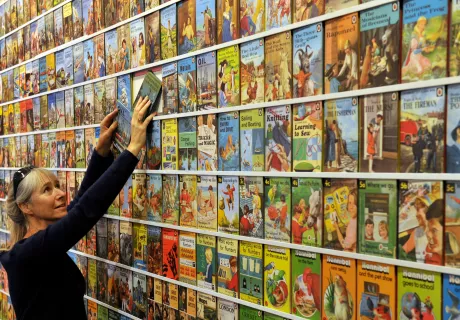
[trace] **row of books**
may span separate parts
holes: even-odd
[[[321,23],[277,34],[220,50],[163,66],[164,85],[168,88],[165,98],[165,113],[184,112],[215,107],[221,107],[346,91],[398,83],[435,79],[457,74],[456,42],[447,40],[448,16],[452,10],[452,30],[460,30],[460,15],[454,1],[450,11],[448,0],[426,1],[404,0],[403,5],[407,10],[407,15],[403,13],[403,29],[400,33],[400,11],[398,3],[388,4],[359,13],[354,13]],[[204,40],[211,37],[197,31],[195,27],[207,24],[195,22],[197,26],[192,26],[191,14],[208,17],[207,8],[212,7],[205,1],[198,3],[204,8],[197,10],[194,0],[172,5],[88,40],[1,74],[3,89],[3,102],[96,78],[193,51],[197,39],[187,38],[201,35]],[[4,66],[13,65],[9,61],[18,57],[14,50],[8,54],[8,48],[15,48],[13,36],[7,38],[3,48],[0,40],[0,50]],[[231,27],[224,14],[223,25]],[[425,15],[425,7],[436,14]],[[217,30],[224,34],[224,27],[219,25]],[[177,86],[182,82],[183,89],[178,91]],[[29,51],[24,40],[25,53]],[[16,90],[6,90],[14,86]]]

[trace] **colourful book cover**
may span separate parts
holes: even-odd
[[[356,179],[323,179],[324,202],[324,224],[323,247],[329,249],[342,250],[356,253],[357,241],[358,198],[357,183]]]
[[[240,45],[241,55],[240,67],[241,85],[241,103],[242,105],[254,103],[259,103],[264,101],[264,81],[265,77],[264,72],[265,72],[264,59],[264,39],[260,39],[245,43]],[[253,0],[260,2],[263,0]],[[250,0],[245,0],[249,3]],[[246,19],[249,19],[247,15]]]
[[[31,53],[31,30],[30,32],[31,25],[26,25],[23,30],[23,36],[24,34],[23,41],[24,61],[26,61],[30,60],[32,56]]]
[[[163,199],[162,222],[165,223],[175,225],[179,225],[179,201],[178,197],[179,193],[179,181],[177,175],[162,175],[163,180],[162,185],[163,195]]]
[[[56,132],[52,132],[48,134],[49,144],[49,150],[50,154],[49,161],[49,167],[52,168],[57,168],[59,167],[58,158],[58,145]],[[18,154],[18,157],[20,155],[20,151],[16,153]],[[20,141],[19,143],[19,148],[20,146]]]
[[[239,7],[239,0],[219,0],[216,2],[217,10],[217,43],[222,44],[239,38],[238,30],[240,30],[239,23],[238,15]]]
[[[282,0],[277,2],[274,0],[265,0],[265,11],[266,15],[265,18],[266,30],[269,30],[286,26],[290,24],[292,19],[291,12],[291,1],[286,1]]]
[[[460,225],[458,221],[459,216],[460,204],[460,183],[452,181],[446,182],[445,194],[446,192],[445,215],[445,265],[448,266],[455,267],[460,266]]]
[[[147,187],[146,181],[147,177],[145,173],[135,173],[133,176],[133,218],[143,220],[147,220],[147,196],[146,185]]]
[[[27,162],[24,164],[30,165],[34,165],[34,153],[35,149],[34,142],[34,137],[33,135],[29,135],[28,137],[27,135]],[[66,191],[65,187],[64,189],[64,193]],[[64,175],[65,177],[65,173],[64,171]],[[24,158],[23,161],[24,163]],[[64,179],[65,181],[65,178]]]
[[[332,12],[356,6],[360,3],[359,0],[326,0],[325,3],[325,13],[332,13]],[[366,2],[370,0],[364,0],[361,2]]]
[[[231,319],[238,320],[239,313],[238,310],[238,304],[232,301],[230,301],[220,298],[218,298],[217,311],[218,309],[218,319]]]
[[[35,166],[40,166],[42,162],[41,155],[42,157],[41,150],[41,146],[42,140],[41,142],[42,136],[39,134],[35,135],[34,136],[34,148],[33,152],[34,154],[34,158],[32,164]],[[68,197],[70,195],[72,194],[69,192],[67,192]],[[74,174],[74,172],[69,172],[72,174]],[[8,173],[9,172],[4,173],[7,175]],[[7,191],[7,186],[5,188]],[[69,181],[69,176],[68,179]]]
[[[265,234],[265,239],[274,240],[285,242],[290,242],[291,216],[290,217],[291,207],[291,178],[271,177],[267,177],[264,179],[265,213],[265,224],[264,228]]]
[[[240,272],[239,290],[240,294],[240,299],[260,305],[263,305],[263,272],[262,268],[263,264],[263,245],[261,244],[244,241],[241,241],[239,248],[240,260],[239,264]]]
[[[293,22],[298,22],[314,18],[324,14],[325,6],[325,0],[312,1],[308,0],[307,1],[301,0],[296,0],[293,4],[294,8],[293,9]]]
[[[73,35],[74,31],[73,32],[74,27],[73,22],[73,12],[72,3],[66,3],[63,7],[63,33],[64,43],[68,43],[69,42],[73,39]]]
[[[102,305],[98,305],[97,308],[97,319],[106,320],[108,319],[109,311],[106,307]]]
[[[118,47],[117,38],[117,30],[115,29],[109,31],[105,33],[105,47],[106,53],[105,51],[106,75],[110,75],[116,72]],[[112,1],[116,1],[114,0],[109,0]]]
[[[115,134],[114,145],[115,149],[120,153],[125,149],[126,149],[129,144],[131,133],[131,114],[132,110],[131,95],[131,87],[132,87],[130,74],[128,74],[117,77],[117,107],[119,111],[117,118],[118,122],[118,126]]]
[[[161,318],[163,314],[163,309],[162,300],[163,296],[162,283],[163,281],[156,278],[154,280],[154,318],[157,319],[161,319]]]
[[[198,110],[204,110],[213,109],[217,107],[216,70],[216,55],[215,50],[211,52],[207,53],[197,56],[197,88]]]
[[[304,97],[322,94],[323,92],[323,72],[324,68],[323,63],[323,28],[321,23],[305,27],[297,30],[293,32],[293,79],[294,97]],[[312,0],[313,6],[315,5]]]
[[[139,223],[133,223],[133,267],[142,270],[147,271],[148,256],[147,247],[147,226],[143,224]]]
[[[378,7],[363,11],[360,15],[360,49],[361,73],[359,81],[359,87],[364,88],[375,87],[394,84],[398,83],[400,76],[399,60],[400,52],[400,43],[394,39],[400,39],[400,16],[399,3],[389,3]]]
[[[94,11],[93,0],[82,0],[82,17],[83,31],[83,35],[90,35],[94,32],[95,32],[94,28],[95,26],[94,15],[95,17]]]
[[[40,130],[40,103],[39,99],[30,99],[26,101],[26,107],[27,127],[27,131],[30,132]]]
[[[119,225],[120,231],[120,263],[124,264],[128,266],[133,266],[133,254],[130,249],[133,245],[133,235],[132,230],[133,226],[131,222],[125,221],[120,221]]]
[[[396,258],[396,248],[397,212],[397,185],[395,180],[378,180],[374,181],[368,180],[359,180],[359,226],[358,230],[359,238],[359,252],[367,254],[392,258]]]
[[[99,222],[101,224],[101,228],[98,224],[97,228],[98,236],[98,256],[105,258],[107,258],[107,222],[105,218],[101,218]],[[68,171],[66,173],[67,188],[66,189],[66,204],[69,205],[75,198],[78,191],[76,188],[76,172]],[[37,151],[37,140],[35,140],[35,146]],[[35,160],[36,163],[40,163],[40,161]],[[41,137],[39,134],[34,137]],[[100,227],[102,231],[98,231]],[[99,238],[99,233],[101,235]],[[105,222],[105,227],[104,225]]]
[[[205,293],[199,292],[197,294],[197,319],[217,319],[217,297]]]
[[[180,226],[186,226],[196,228],[197,226],[198,207],[197,196],[197,177],[193,175],[179,175],[180,191]]]
[[[400,143],[399,166],[400,172],[428,172],[439,173],[444,172],[444,149],[443,132],[445,117],[445,87],[432,87],[414,90],[406,91],[401,92],[400,125]]]
[[[83,124],[85,125],[94,124],[94,89],[93,84],[88,84],[84,86],[84,97],[83,116]]]
[[[135,20],[130,23],[130,30],[131,36],[130,36],[132,48],[131,64],[131,68],[136,68],[145,65],[146,61],[145,42],[144,34],[145,36],[144,23],[144,18],[139,19]]]
[[[107,265],[105,262],[101,261],[97,261],[97,295],[96,295],[98,300],[104,303],[107,303],[107,284],[108,280]]]
[[[264,157],[264,109],[256,109],[254,110],[246,110],[240,112],[240,124],[241,158],[241,171],[263,171],[265,162]]]
[[[254,320],[258,320],[263,319],[264,315],[263,316],[263,311],[255,309],[255,308],[248,307],[244,305],[240,304],[239,307],[239,315],[240,319]]]
[[[165,8],[160,11],[160,17],[161,27],[160,31],[161,37],[161,41],[160,39],[162,49],[161,52],[161,59],[168,59],[177,56],[177,45],[176,41],[177,29],[177,21],[176,8],[176,4],[173,4]]]
[[[458,276],[454,275],[447,274],[443,274],[443,305],[447,305],[443,312],[443,319],[449,319],[454,315],[456,302],[458,300],[458,296],[460,279]]]
[[[105,83],[104,81],[101,81],[94,83],[94,123],[101,123],[101,122],[104,118],[106,114],[106,100]]]
[[[398,259],[411,261],[428,264],[443,265],[443,252],[444,210],[444,202],[443,181],[406,181],[400,180],[399,183],[398,244]]]
[[[205,48],[212,46],[216,44],[216,5],[215,1],[207,0],[196,0],[196,35],[197,41],[196,48],[197,50]]]
[[[321,181],[320,179],[300,178],[292,178],[292,197],[293,201],[292,210],[293,215],[292,220],[292,243],[301,244],[310,246],[321,247],[322,243],[323,208],[322,199],[323,193]]]
[[[64,35],[63,16],[63,12],[62,7],[54,11],[54,33],[55,45],[56,47],[61,45],[64,44]]]
[[[217,81],[218,94],[218,108],[237,106],[241,104],[240,97],[240,53],[238,45],[217,50],[218,82]]]
[[[87,295],[92,298],[96,299],[97,289],[97,265],[96,260],[92,259],[88,259],[88,276],[87,291]]]
[[[147,249],[148,259],[147,268],[148,272],[154,273],[161,276],[162,270],[162,247],[161,243],[162,239],[162,235],[161,234],[162,228],[154,226],[147,226]]]
[[[161,145],[162,149],[162,165],[164,170],[177,170],[178,166],[178,140],[178,129],[177,118],[172,119],[162,120],[162,128],[161,133],[162,137],[162,141]]]
[[[240,2],[240,33],[241,37],[244,37],[256,34],[265,31],[265,21],[264,6],[265,8],[264,0],[244,0]]]
[[[325,93],[334,93],[354,90],[358,90],[359,70],[358,57],[357,55],[359,43],[359,20],[357,12],[345,16],[330,20],[325,22],[325,31],[326,35],[325,40],[324,77]]]
[[[238,299],[239,284],[238,286],[238,241],[231,239],[223,238],[219,237],[217,241],[218,259],[219,263],[217,272],[218,278],[218,292]]]
[[[358,313],[358,318],[368,320],[378,318],[394,319],[396,314],[396,268],[393,266],[377,263],[357,260],[357,303],[359,300]]]
[[[358,168],[358,135],[359,131],[358,126],[359,121],[358,112],[358,98],[346,98],[326,101],[324,109],[324,126],[323,135],[325,150],[325,154],[323,155],[324,169],[327,172],[356,172]]]
[[[117,28],[117,48],[118,52],[117,53],[116,72],[124,71],[129,69],[131,65],[132,46],[130,44],[130,26],[128,23]]]
[[[84,46],[82,42],[79,42],[73,46],[73,63],[74,83],[76,84],[85,81],[85,72],[84,51]]]
[[[456,143],[460,140],[460,135],[456,132],[460,132],[458,130],[459,118],[457,114],[457,109],[459,106],[458,102],[460,98],[460,85],[450,85],[448,89],[446,117],[447,123],[447,137],[445,142],[446,146],[446,173],[460,173],[460,161],[458,160],[460,155],[460,150]],[[433,133],[437,138],[438,142],[442,142],[444,134],[443,133],[443,129],[444,125],[439,124],[433,132]]]
[[[13,99],[19,99],[20,97],[20,90],[21,92],[20,86],[19,67],[17,67],[13,69]]]
[[[55,40],[54,20],[54,16],[52,12],[46,15],[45,16],[45,26],[46,34],[45,38],[46,43],[46,47],[43,51],[49,50],[53,49],[56,45]]]
[[[55,99],[56,107],[55,111],[56,113],[55,117],[56,119],[56,126],[59,130],[59,128],[64,128],[66,127],[65,122],[65,95],[64,91],[58,91],[60,92],[56,92],[55,96],[56,100]]]
[[[84,105],[84,88],[85,87],[81,86],[80,87],[76,87],[74,90],[74,100],[75,120],[75,126],[79,126],[83,125],[83,119],[84,113],[83,109]]]
[[[291,31],[288,31],[280,34],[270,36],[266,38],[265,43],[265,101],[267,102],[292,98],[292,47]]]
[[[178,43],[178,54],[180,55],[189,53],[196,50],[197,42],[196,19],[196,0],[186,0],[181,2],[177,4],[177,9]]]
[[[40,41],[39,37],[38,20],[34,20],[30,25],[31,48],[31,57],[34,57],[40,53],[39,49]]]
[[[236,194],[238,185],[238,177],[234,176],[220,176],[217,178],[218,184],[218,200],[219,198],[218,207],[218,232],[233,234],[239,234],[239,198]]]
[[[163,261],[162,276],[170,279],[177,280],[179,279],[179,256],[178,231],[171,229],[163,228],[162,231]]]
[[[209,114],[205,115],[201,115],[197,116],[197,128],[198,162],[198,170],[203,171],[216,171],[218,167],[217,162],[217,122],[215,114]]]
[[[147,319],[147,276],[143,274],[137,272],[133,272],[133,292],[134,300],[132,314],[137,317],[143,319]]]
[[[47,74],[46,57],[42,57],[38,60],[39,62],[39,89],[40,93],[42,92],[46,92],[48,87],[47,80]]]
[[[197,183],[198,193],[197,197],[198,205],[197,204],[198,212],[197,225],[199,229],[207,230],[212,231],[217,231],[217,181],[216,176],[197,176]]]
[[[414,269],[402,267],[398,267],[397,274],[397,289],[398,313],[397,318],[403,320],[413,319],[414,315],[422,319],[424,318],[441,319],[442,315],[443,306],[447,306],[447,297],[445,297],[446,300],[442,300],[442,285],[441,274],[434,272]]]
[[[291,284],[291,254],[290,249],[275,246],[265,245],[264,250],[264,306],[281,312],[290,313],[291,307],[291,299],[292,293],[290,292]]]
[[[203,234],[197,234],[196,254],[197,272],[197,286],[201,288],[212,290],[216,290],[216,281],[217,268],[216,237]]]
[[[356,260],[352,259],[338,257],[327,255],[322,255],[322,319],[327,320],[336,319],[338,318],[351,320],[356,319],[356,296],[357,290],[356,285]]]
[[[41,160],[42,160],[39,166],[44,167],[50,167],[50,146],[49,142],[48,135],[47,133],[43,134],[42,134],[41,153]]]
[[[460,2],[456,1],[452,1],[450,6],[451,14],[451,19],[450,24],[451,28],[450,35],[449,68],[449,76],[458,76],[460,73],[460,46],[459,48],[460,42]],[[0,8],[0,16],[1,14],[1,6]]]
[[[181,113],[196,111],[197,103],[196,92],[196,68],[195,57],[184,59],[178,62],[178,81],[179,103],[178,112]]]
[[[106,114],[108,114],[117,108],[117,78],[113,77],[114,78],[106,79],[105,82],[105,109]]]
[[[130,0],[117,0],[118,19],[118,22],[122,22],[124,20],[128,19],[130,16]]]
[[[83,19],[82,4],[82,0],[74,0],[76,1],[72,1],[72,12],[73,32],[73,38],[75,39],[79,38],[83,36]]]
[[[240,143],[239,138],[239,112],[230,112],[228,113],[222,113],[218,115],[218,168],[219,171],[239,171],[239,147]]]
[[[92,64],[92,75],[91,79],[102,77],[106,75],[105,51],[104,44],[104,36],[105,35],[101,34],[92,39],[94,44],[94,54]],[[98,1],[102,1],[100,0],[95,0]]]
[[[160,46],[160,18],[159,11],[156,11],[145,17],[146,39],[146,63],[151,63],[159,61],[161,59],[160,52],[161,51]]]
[[[97,302],[96,302],[92,300],[87,300],[87,308],[88,318],[91,319],[97,319],[97,312],[98,306]]]
[[[147,197],[148,201],[147,210],[147,220],[150,221],[161,222],[162,220],[161,216],[162,204],[162,180],[161,175],[157,174],[148,174],[147,179]]]
[[[56,68],[56,82],[57,88],[61,88],[65,86],[65,72],[64,68],[65,64],[64,57],[64,49],[60,51],[56,52],[55,56]]]
[[[291,115],[291,105],[286,106],[270,107],[265,110],[265,137],[266,171],[287,172],[291,171],[291,142],[292,138],[291,127],[292,122]]]
[[[262,238],[264,233],[263,232],[264,225],[263,216],[264,191],[263,186],[263,177],[252,177],[247,176],[239,178],[239,205],[240,203],[239,213],[240,219],[239,224],[240,228],[239,233],[243,236]]]
[[[401,63],[401,82],[404,83],[441,78],[446,77],[447,73],[448,37],[448,14],[449,8],[448,1],[444,0],[429,1],[427,0],[418,1],[412,0],[404,0],[402,4],[403,6],[402,51],[401,57],[404,59]]]
[[[132,177],[129,177],[119,195],[119,201],[120,215],[124,217],[131,218],[132,216],[133,195],[132,184]]]
[[[84,59],[84,81],[87,81],[95,78],[93,72],[95,62],[94,53],[94,38],[87,40],[84,43],[83,57]]]
[[[129,313],[133,310],[128,305],[128,301],[133,298],[132,291],[133,290],[132,286],[133,272],[122,267],[117,267],[116,281],[119,292],[121,292],[121,290],[125,290],[124,299],[119,299],[119,303],[117,307],[123,311]],[[130,318],[125,318],[128,319]]]
[[[175,62],[165,65],[163,65],[162,70],[162,86],[163,104],[164,102],[163,111],[164,114],[172,114],[178,112],[178,95],[177,72],[177,63]]]
[[[65,168],[75,168],[76,166],[76,161],[75,163],[76,155],[76,146],[75,131],[71,130],[67,131],[65,131],[65,162]]]
[[[197,278],[196,275],[196,234],[189,232],[181,231],[179,238],[179,250],[180,254],[179,259],[179,281],[193,285],[196,285]]]
[[[178,119],[179,129],[178,137],[179,139],[179,170],[197,170],[197,128],[196,117],[186,117]]]
[[[47,98],[48,108],[47,115],[48,113],[48,129],[56,129],[57,127],[57,118],[56,99],[56,93],[51,93],[53,94],[49,94]]]
[[[97,235],[96,230],[96,226],[93,226],[89,231],[86,236],[86,253],[90,255],[96,256],[97,248],[97,239],[96,241]],[[60,176],[60,172],[62,171],[58,171],[58,179],[60,183],[61,181]],[[61,187],[62,189],[62,184]]]

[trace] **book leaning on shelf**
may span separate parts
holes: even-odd
[[[152,72],[148,72],[145,77],[141,86],[138,95],[131,106],[129,99],[131,88],[131,80],[127,81],[122,81],[124,77],[119,77],[118,96],[118,101],[117,105],[118,109],[118,115],[117,119],[118,123],[118,127],[115,133],[113,148],[116,153],[120,153],[127,148],[130,141],[131,121],[132,111],[134,107],[141,98],[148,96],[151,102],[148,112],[144,115],[144,119],[149,115],[157,111],[159,106],[160,99],[157,98],[161,96],[161,82]],[[125,84],[120,87],[120,81],[121,81]]]

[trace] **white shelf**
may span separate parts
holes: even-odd
[[[96,128],[100,126],[100,124],[91,124],[89,125],[85,125],[70,127],[53,129],[41,130],[34,131],[23,133],[10,134],[6,135],[2,135],[1,134],[0,139],[5,138],[17,137],[41,134],[56,132],[67,131],[72,131],[82,129],[92,128]]]
[[[84,299],[85,298],[98,304],[114,311],[131,319],[138,320],[143,320],[141,319],[114,307],[110,306],[110,305],[93,298],[87,295],[84,295]],[[81,252],[75,251],[78,253],[80,253]]]
[[[156,62],[135,68],[94,79],[69,86],[41,93],[28,97],[13,100],[0,104],[1,106],[23,101],[36,97],[70,89],[84,85],[93,83],[119,76],[145,70],[201,54],[240,44],[284,32],[325,21],[349,14],[376,7],[385,4],[394,2],[397,0],[377,0],[340,10],[307,20],[291,24],[280,28],[276,28],[253,35],[210,47]],[[70,42],[36,56],[32,59],[9,68],[5,69],[2,73],[14,68],[45,56],[51,53],[62,50],[75,44],[86,40],[125,24],[180,1],[181,0],[172,0],[141,14],[118,23],[88,36],[84,36]],[[167,118],[178,117],[178,115],[168,115]],[[282,105],[284,102],[277,102],[273,105]],[[294,103],[296,99],[292,99],[290,103]],[[233,112],[237,110],[234,108],[230,108]],[[217,109],[220,110],[225,110],[229,108]],[[194,113],[187,114],[188,117]],[[251,109],[256,107],[248,107]],[[210,113],[207,109],[206,113]],[[264,105],[268,103],[261,103]],[[323,97],[323,95],[317,97]]]
[[[381,263],[401,267],[406,267],[429,271],[438,272],[448,274],[460,275],[460,268],[454,268],[450,267],[433,265],[401,260],[394,258],[388,258],[359,253],[356,253],[309,246],[258,238],[235,235],[214,231],[209,231],[196,228],[172,225],[168,224],[111,215],[106,214],[104,217],[119,220],[126,221],[165,228],[207,235],[232,239],[240,241],[244,241],[298,250],[304,250],[320,254],[324,254],[347,258],[377,263]]]
[[[4,294],[8,296],[10,296],[9,293],[8,293],[5,291],[4,290],[0,290],[0,293]]]
[[[1,229],[0,227],[0,232],[1,232],[5,233],[10,234],[10,231],[9,231],[5,229]]]
[[[178,285],[184,287],[195,290],[195,291],[204,293],[242,305],[245,305],[249,307],[269,313],[277,315],[285,318],[298,320],[303,319],[294,315],[281,312],[259,305],[255,304],[236,298],[231,297],[211,290],[201,288],[197,286],[188,284],[180,281],[174,280],[145,271],[118,263],[112,261],[71,249],[70,252],[93,259],[105,262],[109,264],[118,266],[119,267],[139,273],[143,274],[147,276]],[[132,317],[134,319],[138,318]],[[90,299],[94,300],[93,298]],[[217,307],[216,310],[217,313]]]

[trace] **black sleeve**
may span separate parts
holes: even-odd
[[[41,259],[66,252],[91,229],[106,212],[110,205],[121,190],[138,163],[138,159],[126,149],[104,173],[82,196],[65,217],[29,238],[23,243],[21,252],[24,256],[20,258],[27,260],[30,259]]]
[[[67,208],[68,213],[80,199],[84,194],[93,184],[109,167],[113,162],[113,156],[111,153],[108,157],[103,157],[94,150],[91,156],[91,159],[85,174],[84,178],[75,198],[70,203]]]

